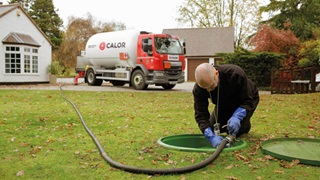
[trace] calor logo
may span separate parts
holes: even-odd
[[[99,46],[100,50],[104,50],[106,46],[106,43],[105,42],[101,42]]]
[[[124,42],[119,42],[109,43],[101,42],[99,46],[99,49],[102,50],[106,49],[107,47],[107,49],[114,48],[125,48],[126,43]]]

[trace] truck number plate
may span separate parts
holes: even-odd
[[[179,60],[179,56],[177,55],[168,55],[168,60],[177,61]]]
[[[177,81],[169,81],[169,84],[177,84]]]

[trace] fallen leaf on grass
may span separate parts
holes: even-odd
[[[291,161],[291,163],[286,162],[288,161],[282,160],[281,161],[280,166],[284,168],[289,168],[289,169],[294,167],[295,166],[300,163],[300,161],[296,159],[296,160]]]
[[[144,153],[153,153],[154,151],[152,147],[143,147],[139,152],[140,155]]]
[[[145,159],[141,156],[138,156],[137,159],[139,160],[143,160]]]
[[[30,154],[34,155],[35,154],[39,153],[41,151],[42,147],[41,146],[37,146],[35,147],[30,150]]]
[[[188,158],[191,163],[194,163],[195,159],[193,158]]]
[[[261,143],[262,142],[270,139],[273,139],[275,136],[271,134],[266,134],[261,138],[259,139]]]
[[[93,169],[99,166],[99,162],[98,164],[89,164],[90,168]]]
[[[118,171],[119,169],[112,167],[108,169],[111,171]]]
[[[317,129],[313,126],[308,126],[308,129],[313,130]]]
[[[154,160],[152,160],[152,164],[156,165],[158,163]]]
[[[269,160],[274,160],[275,158],[270,155],[266,155],[265,158]]]
[[[265,162],[266,161],[262,158],[257,158],[257,161],[261,162]]]
[[[20,171],[16,173],[16,176],[20,176],[24,175],[24,171]]]
[[[14,142],[15,137],[12,137],[10,140],[10,142]]]
[[[280,174],[284,174],[284,171],[278,170],[274,170],[275,173]]]
[[[236,154],[237,161],[238,160],[248,161],[248,159],[246,157],[239,154]]]
[[[56,141],[53,139],[51,138],[53,137],[51,137],[44,142],[48,143],[52,143]]]
[[[251,151],[250,155],[253,156],[255,156],[260,148],[260,142],[257,143],[251,147]]]
[[[20,143],[20,146],[24,147],[28,147],[29,145],[30,144],[26,143],[22,142],[24,143]]]
[[[225,169],[227,169],[228,170],[233,168],[235,166],[232,165],[227,166]]]
[[[171,160],[168,160],[167,163],[170,164],[174,164],[175,162]]]
[[[227,176],[226,179],[234,180],[238,180],[238,178],[230,176]]]

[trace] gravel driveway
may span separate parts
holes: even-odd
[[[61,87],[65,90],[82,91],[119,91],[117,92],[126,91],[138,91],[136,90],[135,90],[127,84],[121,87],[116,87],[111,84],[112,83],[105,82],[100,86],[89,86],[85,83],[84,83],[82,78],[79,79],[79,84],[74,86],[73,82],[73,78],[58,78],[57,80],[57,84],[54,85],[50,84],[36,84],[14,85],[0,85],[0,89],[19,89],[40,90],[60,90],[60,86],[64,85]],[[194,84],[194,82],[186,82],[181,84],[177,84],[173,89],[169,90],[164,90],[161,86],[149,85],[147,90],[141,90],[138,92],[152,92],[156,91],[163,92],[190,92],[191,94]],[[261,91],[258,93],[263,94],[270,94],[270,92],[268,91]]]
[[[79,84],[74,86],[73,82],[73,78],[58,78],[57,80],[57,84],[54,85],[50,84],[31,84],[13,85],[0,85],[0,89],[19,89],[40,90],[60,90],[60,86],[64,85],[61,87],[65,90],[84,91],[136,91],[131,87],[127,84],[123,86],[119,87],[121,86],[116,87],[111,84],[112,83],[105,82],[100,86],[89,86],[85,83],[84,83],[82,79],[79,79]],[[193,89],[194,82],[186,82],[181,84],[177,84],[172,90],[165,90],[160,86],[150,85],[149,84],[148,89],[139,91],[140,92],[167,91],[174,92],[192,92],[192,87]]]

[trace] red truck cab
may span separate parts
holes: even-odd
[[[143,65],[151,75],[145,79],[147,84],[152,81],[152,84],[157,84],[161,85],[165,88],[167,85],[167,89],[170,89],[175,86],[175,84],[184,82],[185,57],[185,45],[178,40],[180,39],[176,36],[172,36],[167,34],[145,34],[141,33],[138,39],[137,48],[137,64]]]

